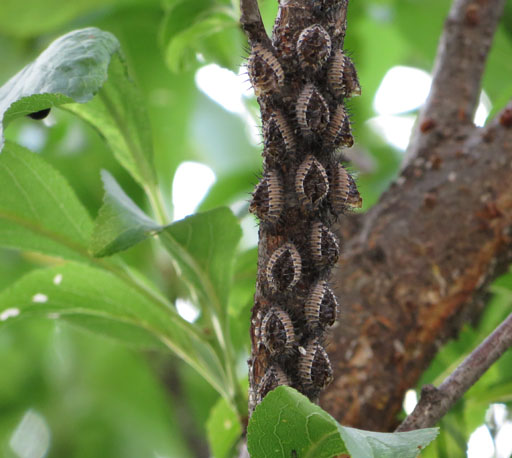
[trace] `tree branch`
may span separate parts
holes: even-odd
[[[482,309],[486,286],[509,267],[512,257],[512,191],[509,185],[512,180],[512,128],[504,119],[510,119],[510,113],[506,108],[488,128],[474,130],[472,135],[464,139],[452,139],[422,155],[406,167],[398,181],[383,195],[379,204],[362,217],[360,233],[345,241],[344,251],[335,280],[336,289],[343,311],[341,323],[335,330],[328,350],[335,370],[335,381],[323,396],[322,405],[342,423],[377,430],[394,429],[405,391],[416,383],[442,343],[455,336],[464,323]]]
[[[251,44],[259,42],[270,47],[270,39],[266,33],[259,9],[257,0],[240,0],[240,5],[241,13],[240,22]]]
[[[420,114],[408,151],[407,156],[412,157],[449,137],[455,136],[457,130],[466,126],[472,127],[473,116],[479,99],[481,78],[485,67],[486,60],[498,22],[504,10],[505,0],[455,0],[445,24],[444,31],[439,44],[437,56],[434,66],[431,92]]]
[[[483,374],[512,344],[512,314],[510,314],[504,322],[473,351],[450,376],[448,376],[438,388],[428,385],[423,388],[421,398],[414,410],[403,422],[396,431],[407,431],[434,426],[464,394]]]
[[[405,390],[415,385],[443,342],[455,337],[465,322],[478,316],[484,305],[487,285],[507,269],[512,261],[512,166],[512,103],[484,128],[478,128],[456,116],[457,128],[436,127],[422,131],[421,126],[409,150],[411,157],[398,180],[382,196],[378,204],[359,219],[359,233],[354,234],[343,220],[338,231],[346,235],[344,249],[334,283],[343,312],[340,324],[334,331],[328,350],[334,370],[334,383],[322,394],[321,405],[343,424],[369,429],[389,431],[395,429]],[[456,0],[444,36],[430,99],[423,111],[424,116],[434,114],[445,123],[445,114],[458,112],[461,106],[468,117],[473,110],[479,93],[479,82],[492,33],[503,6],[503,1],[477,2],[482,22],[470,28],[465,23],[471,2]],[[461,72],[460,65],[453,67],[448,57],[454,50],[446,35],[458,28],[459,52],[470,53],[465,62],[474,63],[478,77]],[[461,98],[463,105],[443,100],[443,83]],[[477,63],[472,49],[478,49],[481,62]],[[462,87],[468,85],[474,93],[470,97]],[[453,15],[455,10],[461,15],[457,20]],[[484,53],[482,39],[487,43]],[[457,90],[456,77],[461,87]]]

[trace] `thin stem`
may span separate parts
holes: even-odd
[[[427,427],[434,426],[463,395],[504,352],[512,346],[512,312],[456,369],[452,374],[448,376],[437,389],[432,385],[423,386],[421,399],[413,411],[399,427],[396,431],[407,431]]]
[[[188,278],[190,289],[196,292],[196,298],[206,321],[213,331],[217,343],[216,350],[225,370],[228,386],[226,390],[229,394],[228,399],[242,421],[246,417],[247,405],[236,376],[236,361],[229,334],[229,328],[228,315],[220,300],[210,279],[194,259],[166,230],[159,234],[162,241],[167,248],[167,250],[174,260],[181,259],[182,266],[186,266],[184,278]]]
[[[202,340],[204,340],[204,335],[195,326],[178,316],[174,316],[177,314],[171,303],[166,300],[146,285],[131,275],[127,271],[124,263],[120,263],[121,268],[120,268],[111,262],[95,258],[90,258],[94,263],[99,266],[115,275],[120,279],[135,289],[141,294],[147,298],[152,302],[160,306],[168,313],[175,317],[178,324],[188,332],[190,332]]]
[[[164,226],[170,223],[170,218],[168,214],[166,205],[163,198],[160,187],[157,185],[148,185],[144,188],[148,197],[152,210],[157,222],[162,226]]]
[[[247,36],[250,43],[260,42],[268,46],[271,45],[270,39],[266,33],[259,9],[257,0],[240,0],[240,11],[241,13],[240,22]]]
[[[103,102],[106,108],[111,115],[123,137],[138,169],[140,173],[140,177],[143,181],[144,186],[150,186],[152,187],[156,185],[156,176],[147,158],[141,148],[134,139],[131,133],[127,127],[126,122],[123,118],[107,93],[106,89],[102,88],[99,92],[99,96]],[[134,177],[137,181],[139,177],[135,176]]]

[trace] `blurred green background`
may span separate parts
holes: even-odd
[[[170,208],[181,199],[172,195],[175,172],[185,160],[208,165],[217,178],[200,205],[199,211],[229,204],[244,226],[244,250],[255,245],[255,221],[247,215],[247,200],[261,168],[260,147],[254,133],[258,125],[256,101],[231,85],[239,103],[230,112],[198,87],[196,81],[211,94],[222,89],[222,75],[232,79],[236,73],[243,89],[249,88],[243,68],[247,45],[237,26],[238,8],[237,0],[46,0],[1,0],[0,5],[0,85],[37,56],[55,38],[73,29],[94,26],[112,32],[120,41],[133,77],[143,92],[151,119],[159,180]],[[0,456],[30,458],[173,457],[208,456],[208,418],[219,397],[198,375],[176,358],[163,354],[134,352],[112,341],[79,331],[67,325],[33,320],[6,326],[0,333]],[[405,140],[411,127],[432,65],[441,29],[451,2],[445,0],[407,0],[351,1],[346,46],[355,61],[364,95],[350,102],[355,140],[353,169],[356,173],[366,209],[373,204],[399,171]],[[99,169],[109,170],[138,205],[147,206],[141,190],[115,160],[95,131],[65,111],[53,110],[49,124],[26,119],[10,124],[5,135],[40,154],[66,177],[92,216],[96,215],[103,198]],[[510,406],[512,399],[512,356],[507,354],[495,365],[441,423],[442,434],[423,456],[453,457],[465,456],[469,437],[478,428],[484,450],[470,456],[508,457],[512,451],[502,438],[512,429],[508,410],[491,404]],[[438,381],[512,310],[512,275],[505,275],[494,284],[489,305],[480,322],[466,328],[457,342],[448,343],[425,374],[422,383]],[[483,81],[482,121],[497,112],[512,96],[512,4],[508,1],[506,15],[498,30]],[[232,295],[233,334],[239,351],[240,377],[244,374],[248,352],[249,311],[255,278],[255,256],[252,250],[239,259],[237,283]],[[147,240],[121,255],[131,265],[145,272],[173,299],[179,296],[179,279],[168,274],[169,268],[155,243]],[[32,270],[56,261],[31,253],[0,249],[0,290]],[[380,92],[380,104],[374,99],[388,71],[400,65],[422,70],[423,82],[403,71]],[[259,0],[265,23],[270,32],[277,8],[276,0]],[[33,440],[33,447],[17,447],[20,431]],[[231,70],[235,74],[220,73],[212,64]],[[409,100],[410,104],[392,105],[393,100]],[[211,435],[215,435],[215,423],[210,422]],[[228,450],[216,456],[230,456]]]

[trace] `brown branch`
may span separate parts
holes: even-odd
[[[475,349],[457,368],[451,375],[446,378],[438,388],[428,385],[423,388],[421,398],[414,410],[403,422],[396,431],[407,431],[434,426],[495,361],[499,359],[507,349],[512,346],[512,314],[510,314],[504,322]]]
[[[335,331],[328,349],[335,371],[335,381],[323,396],[322,405],[342,423],[377,430],[390,430],[396,427],[396,415],[400,410],[405,390],[414,386],[442,343],[455,336],[465,322],[481,310],[487,285],[507,268],[512,260],[512,191],[509,185],[512,180],[512,140],[511,111],[508,107],[486,129],[475,129],[472,135],[463,139],[452,139],[422,155],[406,167],[398,181],[382,196],[381,201],[362,218],[360,233],[345,241],[345,250],[336,277],[337,293],[344,311],[341,323]]]
[[[258,269],[254,302],[251,314],[251,356],[249,360],[249,413],[277,385],[291,385],[314,401],[331,380],[332,372],[322,337],[335,319],[337,304],[330,289],[325,283],[339,255],[339,243],[329,228],[349,204],[349,193],[357,201],[357,191],[347,171],[339,163],[336,151],[342,144],[351,144],[350,122],[345,117],[344,99],[358,92],[359,84],[352,64],[343,54],[347,0],[325,0],[321,2],[306,0],[281,0],[273,30],[271,47],[261,46],[261,21],[256,3],[245,0],[242,4],[242,23],[251,43],[249,74],[260,108],[264,136],[263,175],[253,194],[250,210],[259,217]]]
[[[481,78],[485,67],[486,60],[498,22],[504,10],[505,0],[455,0],[445,24],[444,31],[439,44],[437,56],[434,66],[431,92],[420,114],[418,123],[412,135],[413,140],[409,146],[408,157],[415,156],[421,151],[427,149],[449,137],[456,135],[458,129],[472,125],[473,116],[479,99]]]
[[[251,44],[259,42],[268,46],[270,43],[270,39],[266,33],[259,9],[257,0],[240,0],[240,7],[241,13],[240,22]]]
[[[414,138],[410,151],[412,157],[399,178],[383,196],[378,204],[359,219],[360,232],[354,234],[343,220],[339,231],[345,235],[344,251],[335,280],[336,289],[343,311],[341,322],[334,332],[328,349],[334,369],[334,382],[321,397],[321,405],[342,423],[366,429],[395,430],[405,391],[414,386],[443,343],[456,335],[465,322],[478,316],[483,307],[487,285],[512,263],[512,191],[509,185],[512,179],[512,102],[484,129],[467,124],[462,131],[454,129],[450,135],[438,135],[426,128]],[[444,116],[436,102],[449,111],[454,108],[431,96],[426,112]],[[503,2],[490,1],[479,8],[495,7],[492,17],[498,13]],[[433,86],[437,86],[443,72],[438,70]],[[459,14],[467,14],[459,5],[470,5],[457,0]],[[475,101],[479,91],[478,84],[473,84],[474,97]],[[435,140],[421,138],[433,135]]]

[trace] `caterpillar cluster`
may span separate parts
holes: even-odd
[[[344,103],[345,99],[361,93],[353,63],[322,25],[314,24],[296,33],[291,54],[258,42],[253,43],[248,63],[248,72],[262,111],[264,147],[263,175],[253,194],[250,210],[260,220],[260,247],[259,251],[257,297],[252,320],[253,349],[250,364],[250,411],[271,390],[280,385],[292,386],[314,400],[333,377],[333,371],[324,347],[328,329],[335,323],[339,308],[335,296],[328,283],[331,271],[340,256],[340,242],[329,227],[345,212],[362,205],[354,179],[340,162],[339,149],[353,144],[349,118]],[[253,368],[257,359],[260,365]]]

